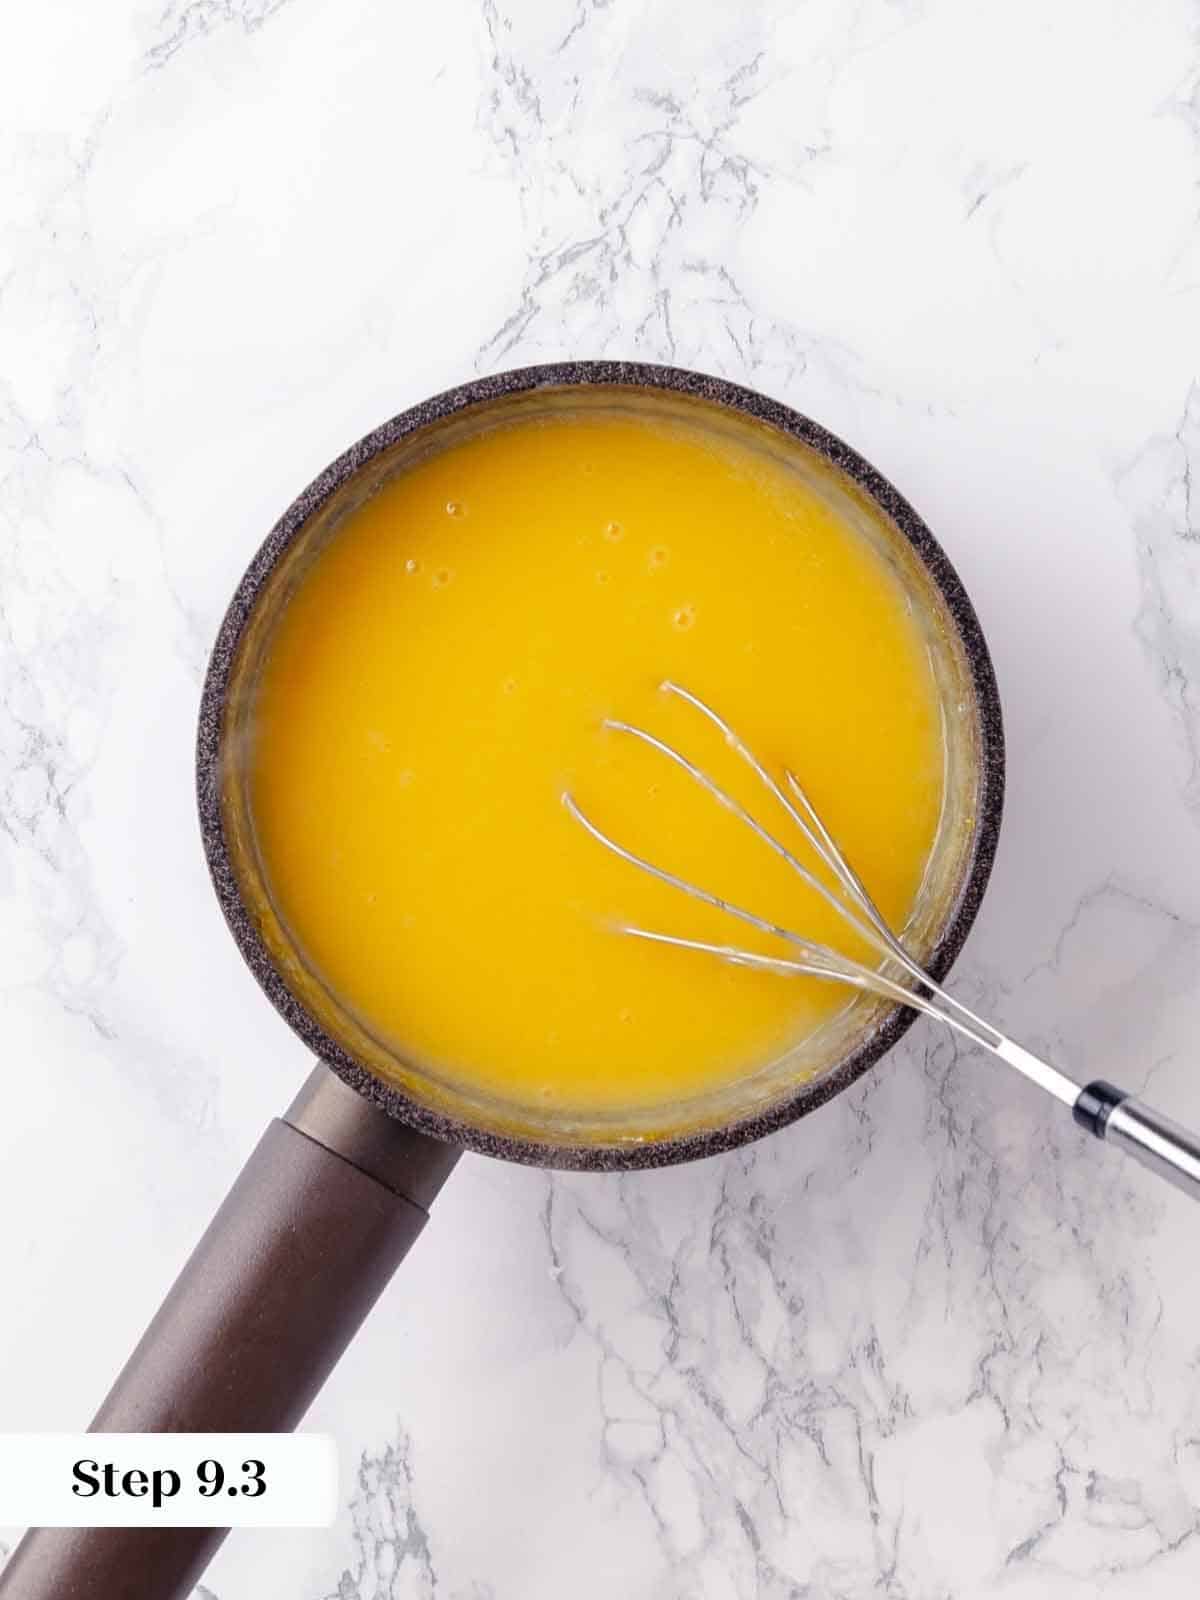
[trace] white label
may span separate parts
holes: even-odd
[[[0,1525],[55,1527],[328,1527],[335,1521],[339,1504],[337,1450],[331,1437],[312,1434],[149,1434],[0,1434]]]

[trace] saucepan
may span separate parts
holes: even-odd
[[[212,653],[200,707],[197,772],[200,824],[214,887],[237,944],[261,987],[319,1062],[282,1118],[271,1123],[93,1421],[93,1431],[283,1431],[293,1429],[426,1222],[430,1206],[463,1151],[550,1167],[612,1172],[708,1157],[770,1134],[821,1106],[864,1074],[911,1026],[915,1011],[863,995],[803,1050],[732,1088],[698,1097],[654,1118],[589,1116],[490,1102],[435,1077],[373,1035],[307,965],[273,906],[258,859],[239,754],[253,708],[256,676],[272,626],[308,566],[356,507],[406,467],[479,432],[524,417],[599,410],[689,421],[767,442],[892,561],[930,641],[945,731],[948,800],[907,941],[934,978],[945,974],[969,931],[990,873],[1001,816],[1004,768],[1002,724],[994,674],[980,626],[959,578],[919,515],[867,461],[810,419],[734,383],[668,367],[590,361],[533,367],[475,380],[405,411],[350,448],[312,482],[268,534],[233,596]],[[23,1600],[164,1600],[189,1593],[222,1538],[224,1529],[32,1530],[13,1555],[0,1589]]]

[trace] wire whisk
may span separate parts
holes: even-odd
[[[780,815],[775,827],[791,827],[808,844],[831,881],[818,877],[785,842],[686,755],[648,730],[615,718],[604,719],[605,729],[641,742],[673,764],[746,827],[837,913],[843,924],[879,955],[880,965],[869,966],[671,872],[622,845],[582,810],[570,791],[561,796],[568,812],[601,846],[632,867],[743,924],[786,943],[797,953],[790,957],[768,955],[733,944],[717,944],[628,923],[616,924],[618,934],[781,975],[815,977],[893,1000],[946,1025],[1017,1070],[1072,1110],[1077,1121],[1098,1137],[1118,1143],[1146,1165],[1200,1199],[1200,1141],[1183,1128],[1100,1079],[1084,1086],[1020,1045],[946,991],[906,952],[821,818],[796,774],[785,767],[778,779],[711,705],[682,685],[668,679],[660,685],[662,693],[678,698],[713,725],[741,761],[752,771]]]

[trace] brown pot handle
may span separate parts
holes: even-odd
[[[459,1150],[397,1122],[319,1065],[284,1118],[270,1124],[94,1419],[92,1432],[280,1432],[294,1429],[428,1218],[428,1207],[458,1159]],[[228,1530],[222,1528],[30,1529],[0,1575],[1,1600],[174,1600],[189,1594]]]

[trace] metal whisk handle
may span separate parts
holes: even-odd
[[[1074,1120],[1099,1139],[1118,1145],[1141,1164],[1194,1198],[1200,1199],[1200,1138],[1177,1123],[1105,1081],[1096,1079],[1081,1090],[1073,1108]]]

